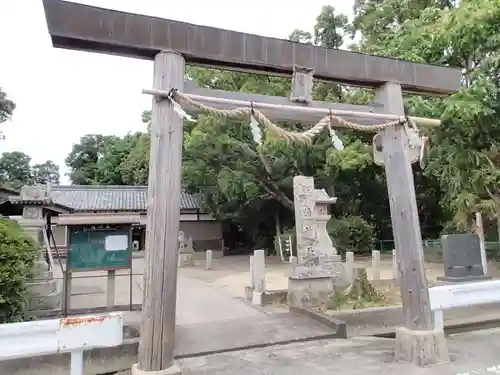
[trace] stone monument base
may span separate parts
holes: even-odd
[[[54,279],[53,277],[53,273],[48,267],[47,263],[44,261],[36,261],[34,267],[35,277],[32,281],[27,283],[26,288],[28,294],[27,303],[27,311],[48,310],[59,309],[62,304],[62,280]]]
[[[174,363],[169,367],[166,369],[158,371],[147,371],[141,370],[138,368],[138,364],[134,364],[132,367],[131,371],[131,375],[181,375],[182,371],[180,370],[179,366]]]
[[[288,283],[288,287],[287,302],[290,307],[307,308],[323,305],[326,299],[334,293],[334,283],[332,277],[327,275],[312,275],[305,277],[290,277]]]
[[[443,330],[417,331],[410,330],[404,327],[396,327],[395,354],[395,361],[401,361],[408,362],[422,367],[442,363],[449,362],[449,356],[446,341]]]
[[[454,277],[440,276],[435,279],[438,281],[453,283],[459,283],[468,282],[483,281],[490,280],[493,278],[490,276],[481,276],[476,276],[456,277]]]
[[[192,253],[180,253],[179,256],[178,266],[181,268],[192,267],[194,266],[194,254]]]

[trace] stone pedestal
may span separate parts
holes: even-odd
[[[190,236],[186,241],[184,238],[184,234],[181,230],[179,237],[179,258],[178,265],[180,268],[193,267],[194,265],[194,251],[192,239]]]
[[[312,274],[307,277],[290,277],[288,283],[288,287],[287,302],[290,307],[296,307],[306,309],[311,307],[323,305],[326,299],[334,293],[334,288],[333,279],[329,276],[319,272],[316,275]]]
[[[34,277],[32,281],[27,284],[28,301],[27,302],[29,311],[58,309],[62,307],[62,281],[53,278],[53,274],[45,256],[48,245],[44,243],[44,238],[43,233],[46,223],[44,215],[44,208],[50,200],[46,186],[24,186],[21,191],[21,199],[23,203],[23,216],[17,221],[23,230],[34,239],[36,244],[40,247],[39,256],[34,265]]]
[[[396,328],[395,355],[395,361],[401,361],[408,362],[422,367],[442,363],[449,362],[449,355],[447,347],[446,339],[442,330],[421,331],[413,331],[403,327]]]
[[[140,370],[138,366],[138,364],[134,364],[131,369],[131,375],[180,375],[183,373],[182,372],[178,365],[174,363],[174,364],[169,367],[166,369],[158,371],[148,371]]]

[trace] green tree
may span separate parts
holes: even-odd
[[[34,262],[38,254],[38,249],[30,236],[28,236],[16,222],[5,218],[0,218],[0,286],[0,324],[23,321],[25,312],[27,292],[26,289],[26,284],[33,276],[33,270]]]
[[[15,151],[13,152],[6,152],[1,155],[0,160],[0,183],[5,186],[18,189],[24,185],[28,185],[33,183],[32,173],[30,164],[31,158],[22,152]]]
[[[59,166],[52,161],[48,160],[41,164],[36,164],[32,166],[31,170],[32,175],[33,183],[38,184],[54,184],[56,185],[60,183],[60,177]]]
[[[125,176],[131,171],[133,171],[132,166],[124,166],[128,159],[130,154],[143,134],[139,132],[132,134],[128,134],[123,137],[111,136],[105,138],[99,158],[96,164],[97,168],[94,183],[110,185],[114,185],[135,184],[134,181],[129,181]]]
[[[7,94],[2,90],[2,87],[0,87],[0,125],[11,118],[14,111],[16,107],[15,103],[7,98]],[[4,132],[0,130],[0,139],[5,139],[5,137],[3,133]]]
[[[92,185],[97,179],[97,163],[102,154],[106,137],[101,135],[86,135],[81,137],[79,143],[73,145],[72,149],[65,161],[70,170],[69,175],[71,182],[78,185]]]
[[[444,100],[410,96],[408,101],[410,112],[417,115],[441,117],[443,126],[430,133],[433,146],[430,165],[425,174],[425,178],[437,181],[441,191],[435,197],[441,200],[442,217],[450,213],[455,224],[462,229],[471,228],[473,213],[479,210],[491,217],[498,213],[498,133],[499,129],[498,102],[499,78],[498,61],[500,7],[497,1],[490,0],[453,2],[441,1],[394,2],[387,0],[375,2],[362,2],[357,16],[363,32],[362,50],[427,63],[446,64],[461,68],[464,73],[464,86],[458,93]],[[369,36],[376,35],[376,39]]]
[[[15,103],[7,98],[7,94],[3,91],[1,87],[0,88],[0,124],[10,119],[16,107]]]

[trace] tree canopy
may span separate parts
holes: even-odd
[[[353,21],[330,6],[324,6],[311,30],[292,30],[289,40],[336,48],[348,45],[351,50],[404,59],[422,63],[439,64],[460,68],[463,72],[463,86],[459,92],[447,98],[434,98],[412,95],[406,97],[409,114],[441,118],[442,126],[429,132],[432,148],[429,166],[424,170],[414,167],[414,178],[423,237],[434,238],[444,231],[466,230],[472,226],[473,213],[479,211],[492,220],[499,212],[500,194],[499,152],[500,130],[499,84],[500,4],[495,0],[407,0],[355,0]],[[372,137],[346,130],[340,135],[345,146],[344,150],[335,150],[327,133],[323,134],[310,145],[296,146],[266,135],[261,146],[253,141],[249,121],[237,121],[201,115],[194,122],[186,122],[184,126],[183,186],[189,192],[199,194],[207,210],[225,223],[228,245],[258,247],[269,246],[276,232],[291,230],[294,224],[292,185],[293,176],[301,174],[315,177],[316,186],[339,198],[332,211],[335,218],[329,228],[337,234],[347,230],[381,239],[391,239],[392,233],[384,169],[373,164],[371,152]],[[82,184],[146,184],[148,175],[149,132],[116,137],[88,135],[75,145],[66,162],[70,169],[72,182]],[[209,88],[283,96],[289,96],[291,79],[213,69],[189,67],[186,75],[198,85]],[[315,82],[313,93],[315,100],[364,104],[374,99],[372,90]],[[352,247],[366,242],[340,235],[337,239],[339,246]],[[304,124],[281,124],[289,130],[304,130]],[[141,120],[149,125],[150,112],[145,112]]]
[[[60,179],[59,166],[49,160],[41,164],[37,164],[31,165],[31,157],[22,152],[15,151],[13,152],[5,152],[0,157],[0,185],[16,189],[20,189],[23,185],[40,184],[48,184],[46,183],[59,184]]]

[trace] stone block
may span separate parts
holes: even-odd
[[[27,308],[29,311],[46,310],[60,309],[62,305],[62,291],[58,290],[48,295],[42,295],[32,296],[28,298],[27,303]]]
[[[207,250],[206,253],[206,270],[211,270],[212,268],[212,264],[213,254],[212,250]]]
[[[380,280],[380,251],[376,250],[373,250],[372,253],[372,268],[373,280]]]
[[[148,371],[140,370],[137,363],[132,366],[131,372],[131,375],[180,375],[182,374],[181,370],[178,365],[174,363],[169,367],[163,370],[155,371]]]
[[[50,272],[49,270],[50,268],[46,261],[44,260],[38,260],[34,262],[33,271],[35,275],[33,276],[38,277],[42,275],[46,275],[46,272]]]
[[[445,335],[442,330],[415,331],[402,327],[396,328],[395,357],[396,361],[408,362],[423,367],[441,363],[445,363],[450,361]]]
[[[62,290],[61,283],[62,280],[55,279],[46,280],[37,282],[31,282],[26,284],[27,292],[31,295],[36,296],[40,296],[49,295],[60,290]]]
[[[266,290],[265,279],[265,250],[255,250],[254,255],[252,259],[252,272],[254,276],[254,291],[253,296],[252,303],[258,305],[263,305],[263,294]]]
[[[179,255],[178,266],[181,268],[193,267],[194,265],[194,257],[192,253],[180,253]]]
[[[479,280],[491,279],[491,277],[485,276],[482,263],[479,237],[475,234],[454,234],[442,236],[441,241],[443,255],[445,276],[443,277],[438,277],[438,280],[450,282],[463,282]]]
[[[299,278],[295,277],[289,277],[288,288],[287,302],[290,307],[307,308],[323,305],[326,299],[334,293],[334,283],[332,277],[322,275],[312,276]]]

